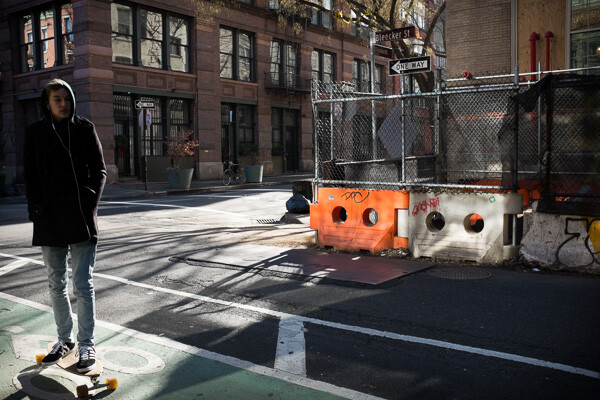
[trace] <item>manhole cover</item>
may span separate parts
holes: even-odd
[[[490,272],[478,268],[464,267],[438,267],[427,270],[428,274],[439,278],[461,280],[485,279],[491,276]]]

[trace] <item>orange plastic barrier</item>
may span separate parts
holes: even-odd
[[[318,231],[318,237],[321,245],[352,251],[367,250],[374,253],[393,248],[408,248],[408,238],[397,237],[397,210],[408,210],[409,204],[409,191],[371,190],[362,190],[350,188],[327,188],[319,187],[318,192],[318,203],[310,205],[310,228]]]

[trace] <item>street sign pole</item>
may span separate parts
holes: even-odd
[[[144,176],[145,190],[148,191],[148,168],[147,147],[146,143],[147,139],[147,124],[146,117],[147,109],[143,108],[142,107],[143,121],[143,132],[144,138],[143,142],[144,150]]]
[[[375,92],[375,83],[374,85],[375,71],[374,48],[376,40],[376,33],[374,29],[371,30],[370,41],[370,90],[373,95]],[[371,106],[372,128],[372,159],[375,160],[377,153],[376,127],[375,108],[375,101],[371,99]]]
[[[148,172],[147,143],[147,137],[150,123],[148,119],[148,109],[155,109],[155,104],[153,100],[146,101],[142,100],[135,100],[135,108],[140,110],[142,122],[139,126],[142,128],[143,138],[142,142],[143,146],[144,172],[144,176],[145,190],[148,190]]]
[[[401,121],[402,139],[402,147],[401,145],[402,156],[401,160],[402,170],[401,176],[402,178],[402,182],[406,182],[406,155],[405,151],[406,131],[406,126],[405,122],[406,118],[405,113],[405,102],[404,98],[405,90],[405,75],[403,71],[400,76],[401,80],[401,107],[402,111],[401,115],[402,115]]]

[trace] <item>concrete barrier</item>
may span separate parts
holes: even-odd
[[[330,246],[338,249],[354,251],[366,250],[375,253],[394,248],[408,248],[407,238],[398,236],[396,229],[396,214],[398,210],[407,209],[409,201],[409,192],[392,190],[368,190],[341,188],[319,188],[317,192],[318,203],[310,205],[310,227],[318,231],[319,243],[323,246]]]
[[[527,261],[556,269],[569,270],[589,273],[600,274],[600,218],[595,217],[549,214],[537,212],[530,212],[525,214],[525,224],[527,229],[522,241],[521,252],[522,257]]]
[[[457,193],[411,192],[409,209],[407,218],[398,217],[399,223],[407,223],[403,220],[408,218],[409,248],[414,257],[426,257],[474,261],[488,263],[502,262],[518,255],[519,245],[513,245],[513,216],[523,213],[522,194],[472,193]],[[519,242],[515,234],[515,243]],[[398,227],[399,232],[404,230]]]

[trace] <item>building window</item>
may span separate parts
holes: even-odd
[[[352,35],[360,38],[365,40],[369,40],[370,30],[369,26],[364,22],[355,22],[357,18],[361,18],[361,15],[357,15],[352,9],[351,14],[352,21],[351,27],[351,31]]]
[[[225,78],[250,82],[254,81],[254,37],[251,33],[234,29],[221,27],[220,30],[220,77]]]
[[[282,135],[283,129],[283,108],[273,108],[271,116],[272,136],[272,155],[280,155],[284,152]]]
[[[237,105],[237,114],[238,134],[239,142],[241,143],[254,144],[254,128],[253,107],[248,105]]]
[[[325,28],[331,28],[331,0],[311,0],[310,2],[318,5],[323,8],[311,7],[311,22],[312,24],[321,26]],[[324,11],[323,9],[328,10]]]
[[[184,19],[171,16],[169,18],[169,69],[175,71],[188,72],[188,67],[187,63],[189,50],[188,33],[189,30],[188,25],[188,21]]]
[[[189,116],[189,103],[187,100],[179,99],[168,99],[168,114],[169,132],[171,136],[176,136],[178,132],[186,130],[190,127],[191,122]]]
[[[273,40],[271,43],[270,55],[271,61],[270,74],[271,84],[280,87],[292,88],[296,87],[298,71],[298,45],[294,43],[285,42],[281,40]]]
[[[162,55],[163,21],[162,14],[143,9],[140,12],[141,37],[140,44],[140,55],[141,65],[145,67],[161,68],[162,64]]]
[[[600,66],[600,2],[593,0],[571,0],[571,67],[575,68],[595,66]],[[590,73],[600,74],[600,70],[595,70]]]
[[[371,86],[370,63],[356,58],[353,62],[353,81],[358,92],[371,92]],[[382,80],[381,82],[383,67],[379,65],[375,65],[374,78],[374,93],[381,93],[382,85]]]
[[[314,49],[312,53],[311,62],[312,74],[312,78],[313,84],[317,82],[330,83],[335,81],[335,55],[331,53],[321,50]]]
[[[21,67],[22,72],[44,69],[73,62],[73,34],[72,29],[73,13],[71,3],[55,2],[36,9],[31,10],[18,16],[19,44]],[[62,16],[57,23],[57,15]],[[56,23],[60,24],[56,30]]]
[[[165,11],[145,9],[135,5],[128,5],[112,2],[111,9],[112,42],[113,54],[113,62],[118,63],[185,72],[189,72],[189,19],[169,13]]]
[[[62,31],[62,36],[61,43],[62,41],[63,59],[65,64],[69,64],[74,62],[74,46],[73,23],[73,9],[70,4],[66,4],[61,7]]]
[[[133,63],[133,15],[131,7],[116,3],[112,3],[111,8],[112,42],[113,62],[132,65]]]

